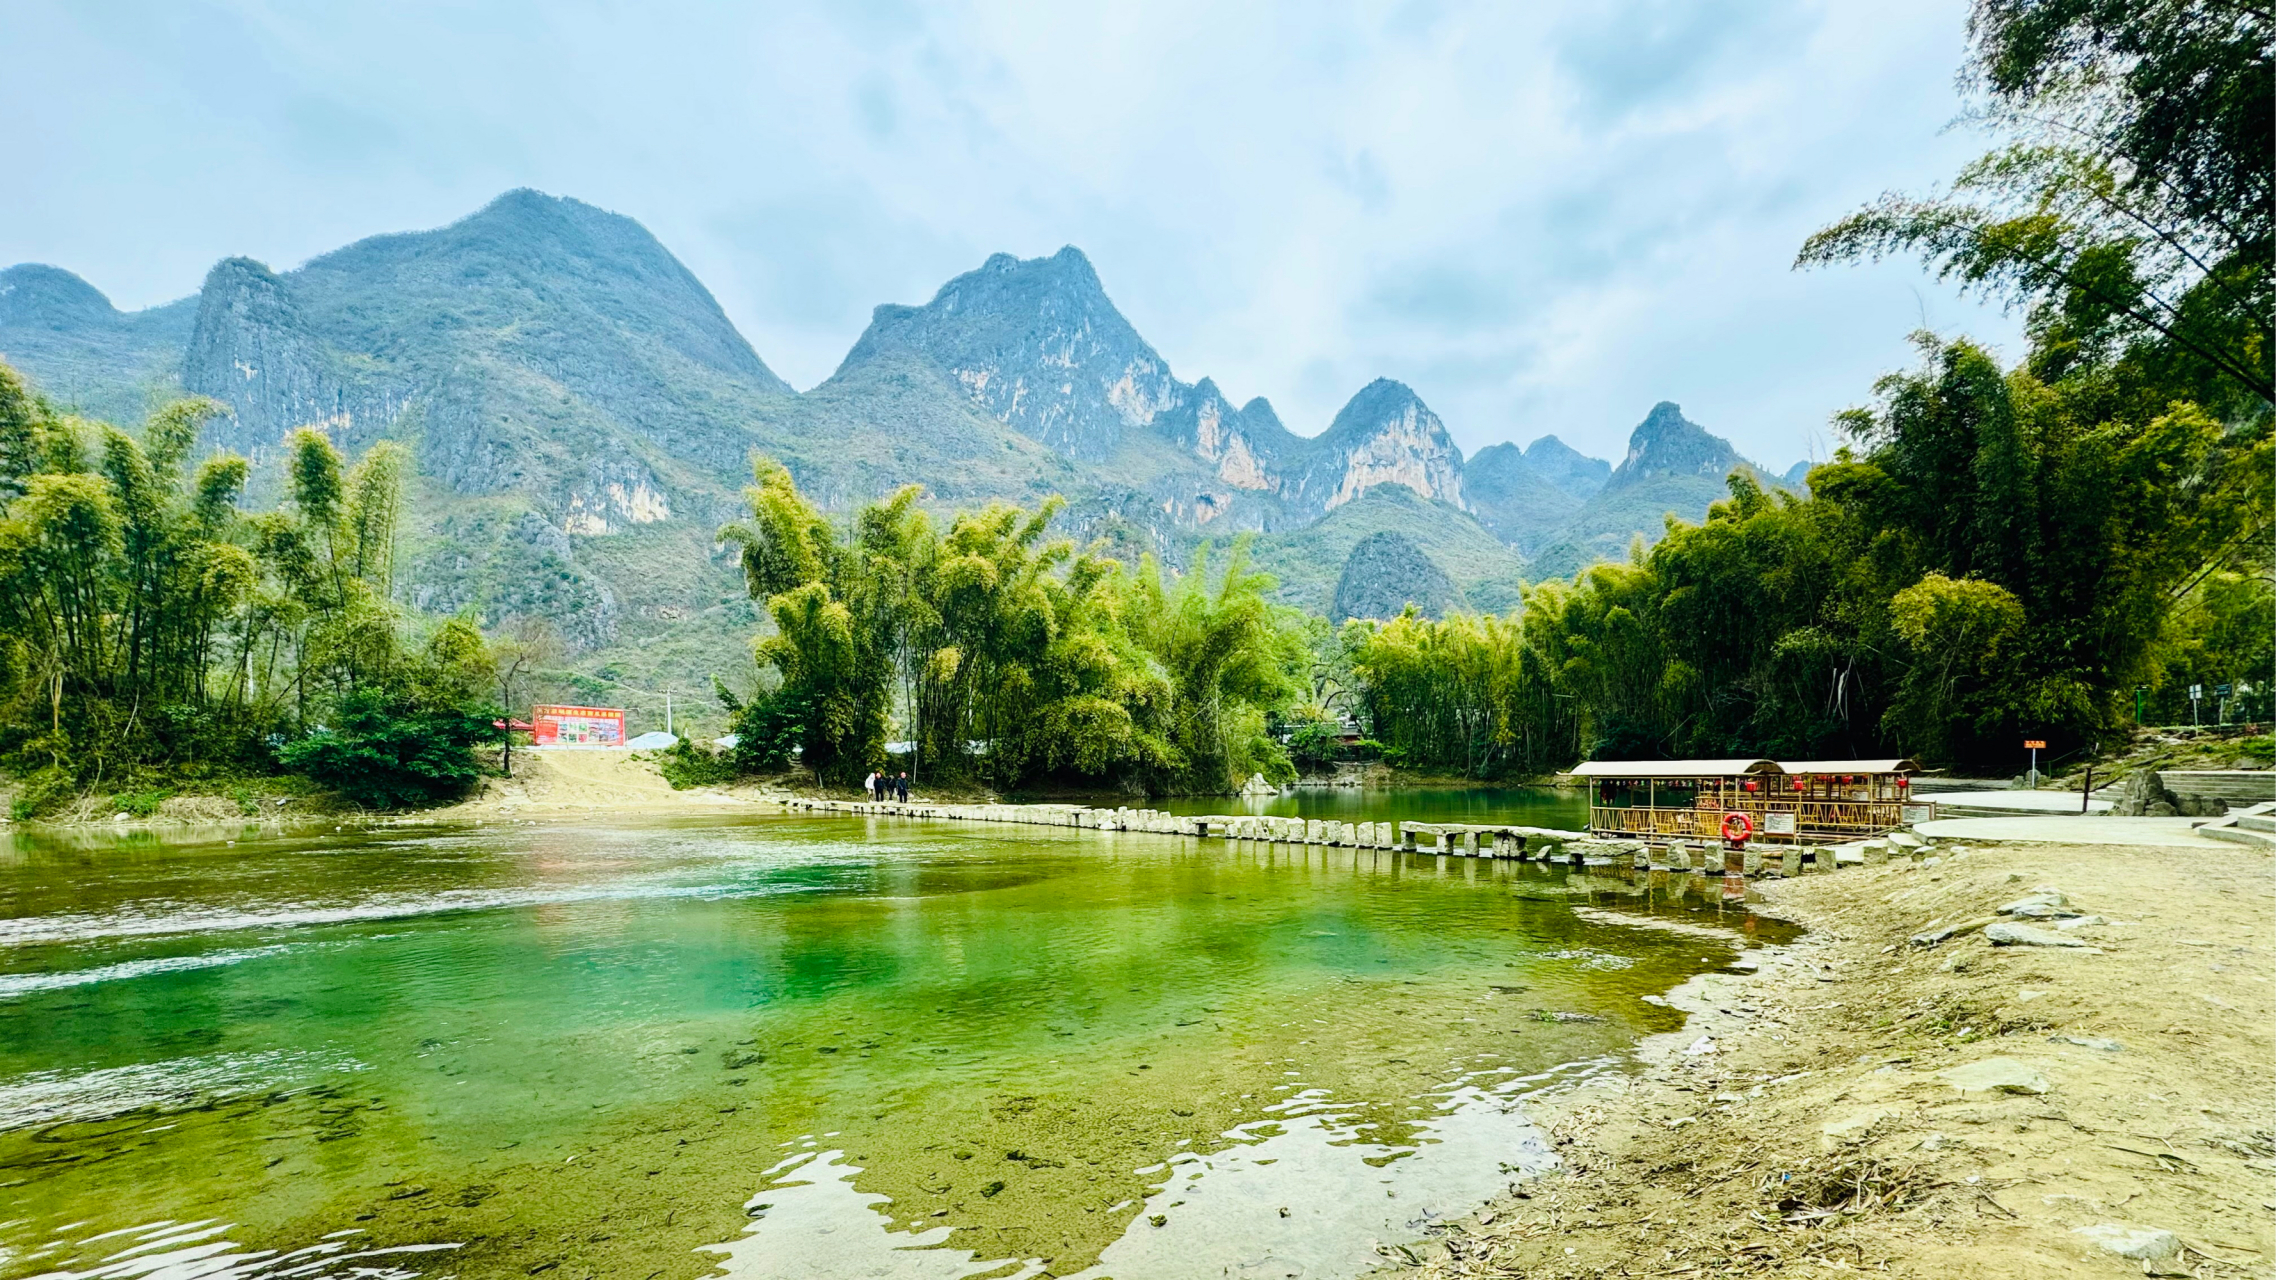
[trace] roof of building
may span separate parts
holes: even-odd
[[[1582,763],[1570,771],[1573,776],[1608,778],[1677,778],[1718,777],[1783,772],[1778,762],[1766,759],[1723,759],[1715,760],[1641,761],[1590,761]]]
[[[1908,758],[1894,759],[1860,760],[1780,761],[1780,767],[1789,774],[1862,774],[1918,772],[1920,767],[1915,760]]]

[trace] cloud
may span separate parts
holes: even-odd
[[[1234,399],[1268,395],[1294,430],[1321,430],[1348,395],[1379,374],[1410,381],[1469,448],[1549,433],[1611,457],[1652,402],[1668,398],[1767,462],[1801,457],[1833,411],[1866,397],[1873,377],[1909,359],[1903,340],[1919,315],[2011,343],[2015,327],[1900,264],[1796,274],[1789,267],[1802,236],[1886,189],[1926,186],[1973,152],[1976,140],[1939,132],[1960,109],[1951,78],[1964,52],[1965,0],[1907,6],[1635,0],[1557,10],[1479,0],[1337,0],[1230,6],[1216,0],[1040,6],[1020,0],[811,0],[719,7],[513,0],[475,10],[430,0],[373,8],[218,2],[108,6],[17,0],[0,24],[14,55],[0,91],[17,189],[0,207],[0,262],[43,259],[77,270],[128,306],[187,294],[216,257],[243,252],[283,267],[367,234],[449,222],[515,185],[568,194],[640,218],[706,282],[770,364],[801,387],[826,378],[881,301],[917,302],[997,249],[1033,256],[1072,242],[1088,251],[1115,300],[1186,379],[1213,376]]]

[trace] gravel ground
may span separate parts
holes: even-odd
[[[1418,1246],[1385,1245],[1386,1275],[1561,1277],[1872,1273],[1917,1277],[2276,1276],[2276,1064],[2275,857],[2260,849],[2021,844],[1976,849],[1934,865],[1899,863],[1764,884],[1772,909],[1811,927],[1798,944],[1757,951],[1758,975],[1706,975],[1670,997],[1694,1016],[1682,1032],[1645,1043],[1636,1075],[1543,1099],[1533,1107],[1563,1156],[1564,1171],[1524,1185]],[[2046,885],[2099,924],[1996,912]],[[2058,939],[2087,946],[1994,945],[1987,937]],[[1963,931],[1931,947],[1911,940],[1952,924]]]

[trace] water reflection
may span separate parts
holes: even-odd
[[[1355,1270],[1370,1246],[1490,1191],[1527,1139],[1517,1084],[1572,1062],[1600,1064],[1679,1016],[1638,999],[1726,961],[1752,919],[1708,877],[1553,867],[1390,851],[1199,842],[1149,835],[796,816],[585,826],[446,827],[253,839],[172,850],[15,836],[0,878],[0,1182],[11,1183],[0,1275],[109,1266],[123,1249],[206,1250],[247,1276],[286,1254],[316,1262],[373,1249],[450,1242],[458,1274],[518,1274],[569,1261],[640,1275],[712,1243],[747,1274],[808,1262],[819,1232],[879,1264],[949,1267],[1046,1259],[1053,1273],[1145,1274],[1170,1252],[1223,1264]],[[161,1217],[225,1231],[192,1241],[136,1236]],[[776,1207],[745,1218],[760,1171],[798,1156],[759,1200]],[[1646,917],[1733,928],[1710,936],[1631,927]],[[373,1267],[422,1268],[416,1255],[371,1255]]]
[[[1279,794],[1259,796],[1185,797],[1146,802],[1167,812],[1186,814],[1252,814],[1343,821],[1390,821],[1504,823],[1580,831],[1587,826],[1587,793],[1547,787],[1460,787],[1377,790],[1331,787],[1300,787]],[[1109,806],[1131,803],[1128,799],[1101,798],[1094,802]]]

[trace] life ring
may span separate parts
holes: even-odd
[[[1735,811],[1726,814],[1721,825],[1721,832],[1724,839],[1734,844],[1742,845],[1750,838],[1753,831],[1753,825],[1750,818],[1744,813]]]

